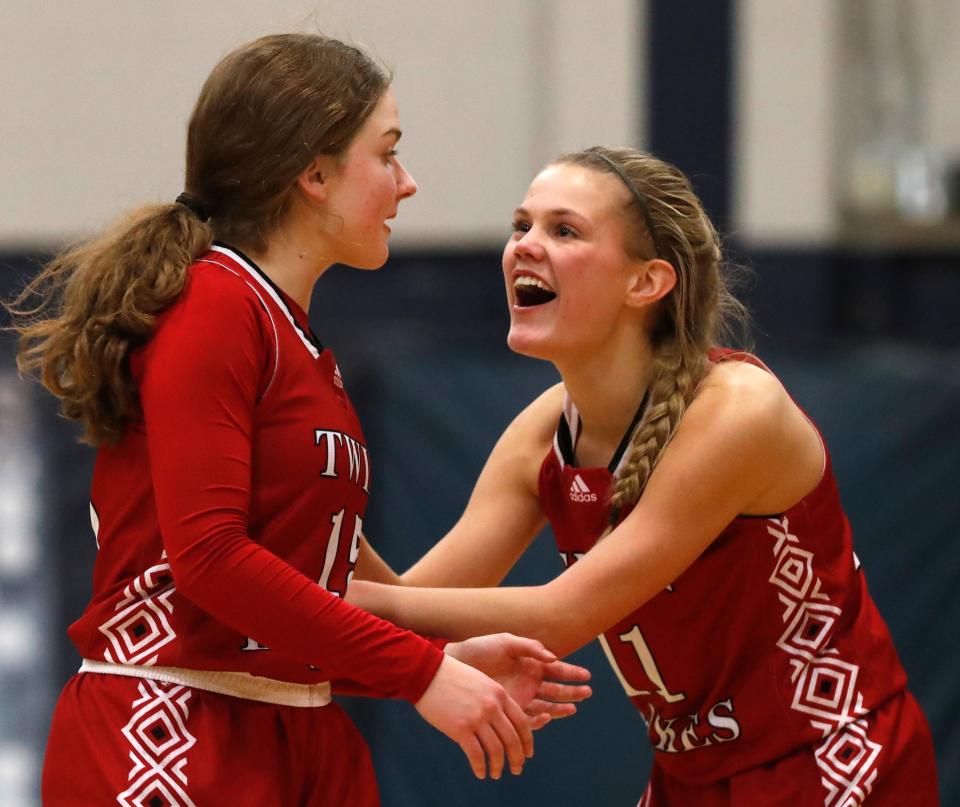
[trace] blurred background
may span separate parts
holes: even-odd
[[[172,200],[181,189],[185,123],[204,78],[224,52],[262,33],[312,29],[359,42],[393,68],[405,134],[399,150],[421,189],[400,211],[390,262],[376,274],[336,268],[321,280],[311,309],[314,331],[334,349],[365,427],[376,470],[367,535],[391,564],[405,569],[454,522],[495,439],[517,411],[556,378],[553,367],[511,355],[504,343],[507,321],[499,263],[514,209],[536,169],[558,153],[599,143],[637,145],[677,164],[689,175],[723,234],[731,261],[751,271],[740,292],[754,313],[756,347],[826,433],[867,577],[935,734],[944,804],[960,804],[960,655],[951,626],[960,621],[960,334],[960,4],[955,0],[519,0],[325,0],[225,0],[71,4],[5,0],[0,7],[0,293],[8,297],[58,248],[142,201]],[[0,806],[36,806],[40,764],[53,701],[80,662],[64,634],[89,597],[94,545],[86,500],[93,455],[38,386],[16,379],[10,335],[0,340]],[[550,726],[538,735],[538,752],[521,779],[475,783],[459,750],[419,720],[407,704],[354,700],[347,704],[372,744],[385,805],[634,805],[645,785],[650,758],[642,724],[595,646],[574,656],[593,669],[597,693],[576,719]],[[509,579],[517,583],[544,582],[559,571],[559,561],[545,534]]]

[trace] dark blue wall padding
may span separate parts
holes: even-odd
[[[960,622],[960,545],[957,470],[960,454],[960,360],[918,351],[869,348],[815,353],[772,352],[764,356],[826,436],[871,591],[891,629],[913,689],[933,725],[945,803],[955,803],[960,794],[960,741],[956,718],[960,711],[960,658],[951,627]],[[368,536],[398,570],[415,561],[457,519],[490,447],[518,410],[558,378],[550,366],[504,352],[461,356],[434,351],[389,360],[376,370],[378,394],[364,403],[375,472]],[[367,703],[355,711],[373,746],[387,805],[447,805],[455,792],[457,805],[635,804],[643,789],[650,759],[642,724],[595,645],[574,656],[594,671],[596,695],[575,718],[553,724],[538,735],[538,751],[522,778],[492,783],[473,782],[460,750],[421,723],[402,704]],[[540,536],[507,583],[530,584],[546,581],[560,569],[549,535]]]

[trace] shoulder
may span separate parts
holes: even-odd
[[[799,411],[779,379],[770,372],[754,364],[743,361],[729,360],[711,364],[698,389],[690,408],[711,417],[721,417],[726,422],[762,427],[774,425],[778,420],[794,411]]]
[[[824,448],[817,430],[792,399],[780,381],[770,372],[755,364],[742,361],[726,361],[711,365],[678,429],[685,431],[682,443],[689,447],[692,441],[709,443],[717,447],[717,456],[727,456],[732,464],[741,461],[764,480],[753,499],[744,503],[744,512],[781,512],[812,490],[822,475],[824,463]]]
[[[242,327],[260,331],[265,319],[272,319],[267,303],[240,271],[226,263],[214,263],[208,260],[209,255],[196,260],[188,269],[184,289],[174,305],[165,312],[158,323],[158,333],[169,330],[186,328],[221,332]]]
[[[559,383],[547,389],[521,411],[506,430],[505,435],[534,451],[543,454],[548,450],[554,438],[562,411],[565,391],[563,384]]]
[[[711,365],[679,425],[677,433],[684,432],[700,442],[711,442],[741,456],[751,456],[753,462],[766,465],[768,471],[777,468],[789,457],[795,457],[800,446],[819,455],[822,451],[816,431],[776,377],[761,367],[741,361],[729,361]]]
[[[208,253],[195,261],[187,270],[187,285],[184,296],[196,301],[220,301],[221,305],[227,301],[255,303],[259,306],[264,306],[263,296],[257,290],[246,275],[244,270],[233,265],[217,253]]]
[[[164,357],[168,360],[184,351],[196,357],[206,355],[255,357],[274,353],[277,349],[274,319],[266,303],[243,276],[230,269],[207,263],[201,258],[188,268],[185,286],[177,300],[158,317],[155,329],[144,351],[144,358]]]

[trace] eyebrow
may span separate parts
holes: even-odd
[[[382,137],[388,137],[392,135],[396,137],[396,140],[399,140],[402,136],[402,130],[396,127],[392,127],[383,133]]]
[[[545,211],[547,216],[560,217],[567,215],[573,215],[583,220],[587,220],[582,214],[572,209],[566,208],[556,208]],[[529,212],[521,206],[515,209],[514,214],[516,216],[530,216]]]

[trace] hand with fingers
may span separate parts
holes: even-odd
[[[474,775],[483,780],[488,773],[494,780],[501,777],[506,762],[513,774],[521,774],[525,759],[534,755],[533,731],[548,722],[550,716],[529,717],[501,685],[483,673],[449,655],[445,656],[428,688],[415,707],[424,719],[459,745],[467,757]]]
[[[552,719],[567,717],[577,712],[576,704],[591,696],[592,690],[586,683],[592,674],[585,668],[561,661],[540,642],[506,633],[498,633],[474,638],[446,645],[445,653],[480,670],[501,684],[512,698],[531,716],[547,715]]]

